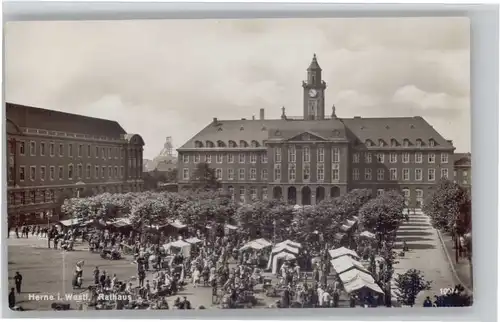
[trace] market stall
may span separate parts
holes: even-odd
[[[190,256],[191,248],[191,244],[183,240],[176,240],[178,241],[171,242],[164,245],[163,246],[164,249],[168,252],[173,253],[175,254],[180,253],[185,257],[186,257]]]
[[[356,260],[348,256],[343,256],[334,259],[330,261],[331,264],[333,268],[336,272],[337,274],[341,274],[352,269],[356,269],[362,271],[366,273],[370,273],[369,272],[363,265],[363,264]]]
[[[332,259],[333,259],[344,256],[349,256],[353,258],[354,259],[359,260],[360,258],[360,256],[354,251],[345,247],[341,247],[336,249],[330,250],[328,252],[331,258]]]
[[[283,261],[296,259],[296,256],[300,253],[300,249],[287,244],[279,243],[272,249],[271,254],[268,261],[267,270],[271,270],[273,274],[277,274],[276,273],[282,265]]]
[[[260,239],[252,240],[244,245],[238,250],[242,251],[251,250],[255,250],[259,251],[265,248],[272,246],[272,244],[266,240],[262,238]]]

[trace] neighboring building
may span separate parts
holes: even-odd
[[[146,167],[144,172],[150,172],[155,171],[159,172],[164,173],[171,171],[177,167],[177,158],[174,154],[174,149],[172,139],[169,135],[166,139],[164,146],[158,155],[152,160],[145,160]]]
[[[403,191],[410,207],[422,207],[423,201],[440,177],[451,177],[453,173],[453,143],[444,139],[423,117],[379,118],[337,118],[334,105],[331,116],[325,116],[325,94],[326,84],[322,79],[321,70],[315,55],[307,71],[307,81],[303,81],[303,117],[288,117],[283,106],[281,119],[265,119],[264,110],[260,110],[260,119],[220,120],[216,118],[178,150],[178,177],[180,188],[187,186],[197,163],[206,162],[214,169],[222,184],[222,189],[234,195],[244,202],[251,199],[282,198],[296,204],[314,204],[326,198],[335,197],[355,188],[371,188],[375,194],[394,189]]]
[[[58,203],[63,196],[77,196],[83,191],[96,193],[114,192],[143,191],[142,170],[142,157],[144,142],[139,134],[128,134],[116,121],[106,120],[33,107],[7,103],[6,108],[8,168],[8,210],[10,224],[20,224],[38,221],[48,215],[57,213]]]
[[[470,191],[471,187],[471,153],[458,153],[454,155],[454,182],[461,185]]]

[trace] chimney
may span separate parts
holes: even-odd
[[[213,124],[217,124],[218,122],[218,120],[215,116],[213,119]]]
[[[255,115],[252,115],[252,120],[255,120]]]
[[[242,118],[241,120],[246,121],[246,118]]]
[[[264,108],[261,108],[260,111],[260,120],[264,120],[265,119]]]

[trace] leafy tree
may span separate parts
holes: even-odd
[[[395,233],[402,220],[402,210],[404,206],[404,200],[397,194],[392,195],[384,194],[373,199],[364,204],[359,211],[360,217],[360,224],[366,229],[375,233],[379,244],[379,249],[382,245],[383,241],[393,241],[395,237]]]
[[[216,176],[215,169],[211,168],[207,163],[198,163],[190,179],[190,184],[192,189],[197,190],[216,190],[220,187],[220,183]]]
[[[443,178],[438,184],[437,189],[429,196],[424,205],[423,210],[426,214],[430,216],[432,224],[436,229],[440,229],[458,234],[460,236],[470,231],[471,225],[471,202],[469,194],[466,189],[457,184]]]
[[[396,294],[398,302],[402,303],[404,305],[414,306],[417,295],[422,291],[430,289],[431,281],[426,281],[422,273],[419,270],[411,269],[404,273],[398,275],[395,281],[397,288]]]

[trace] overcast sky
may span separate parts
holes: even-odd
[[[177,20],[77,22],[32,22],[10,23],[6,26],[6,100],[10,102],[117,120],[128,133],[140,133],[146,142],[144,158],[152,158],[159,153],[167,136],[172,136],[176,147],[182,145],[215,117],[226,119],[258,116],[260,108],[265,108],[267,118],[278,118],[284,105],[288,115],[302,115],[302,83],[312,56],[315,52],[328,86],[326,94],[327,115],[335,103],[338,117],[368,116],[423,116],[447,139],[452,139],[459,152],[470,152],[470,61],[469,20],[464,18],[386,18],[380,19],[299,19],[247,20]]]

